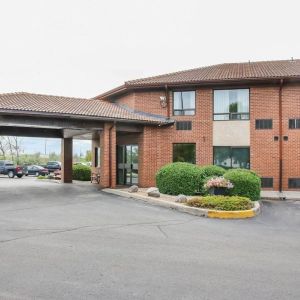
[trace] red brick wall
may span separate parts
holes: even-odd
[[[142,92],[136,91],[138,92],[133,92],[133,93],[122,96],[115,100],[116,103],[127,106],[138,111],[141,111],[154,114],[160,115],[167,116],[167,108],[162,108],[160,104],[160,96],[165,96],[165,92],[163,91],[156,91]]]
[[[263,177],[273,177],[274,189],[278,190],[279,178],[279,141],[274,141],[274,136],[279,136],[279,87],[254,87],[250,89],[250,160],[251,168]],[[255,130],[255,119],[273,119],[273,130]]]
[[[296,86],[291,86],[283,87],[282,95],[283,115],[283,136],[288,136],[288,141],[283,141],[283,188],[285,191],[288,187],[288,178],[300,178],[300,129],[289,129],[289,119],[300,118],[300,85]]]
[[[200,165],[213,164],[213,125],[212,118],[213,110],[212,89],[202,88],[196,91],[196,116],[172,116],[172,92],[169,93],[171,118],[177,120],[192,120],[192,131],[177,131],[175,125],[166,127],[144,127],[144,133],[138,136],[139,152],[139,177],[141,186],[155,186],[155,174],[160,167],[172,161],[173,149],[173,143],[196,143],[196,163]],[[279,86],[258,86],[250,88],[250,152],[251,168],[261,176],[274,178],[274,190],[278,190],[279,184],[279,141],[274,141],[274,136],[279,136]],[[283,90],[283,134],[289,137],[289,141],[283,141],[283,190],[288,189],[288,178],[295,177],[300,177],[300,130],[289,130],[288,125],[288,118],[300,118],[300,86],[284,85]],[[167,108],[160,108],[160,97],[165,95],[164,91],[137,92],[121,97],[116,101],[137,110],[167,116]],[[273,130],[255,130],[255,119],[273,119]]]
[[[121,105],[124,105],[129,107],[133,109],[134,109],[135,103],[135,97],[134,93],[129,93],[131,94],[127,94],[123,96],[122,96],[115,100],[115,102]]]
[[[188,120],[192,121],[192,131],[177,131],[175,125],[164,127],[145,127],[143,137],[140,161],[140,184],[143,186],[151,186],[155,185],[155,174],[160,167],[173,161],[173,143],[196,143],[196,163],[199,165],[203,165],[212,164],[213,157],[212,134],[212,89],[199,89],[196,94],[196,114],[193,116],[171,116],[172,119],[181,120]],[[171,113],[172,111],[172,94],[170,91],[170,101]]]

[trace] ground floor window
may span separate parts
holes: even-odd
[[[196,144],[190,143],[175,143],[177,144],[173,144],[173,162],[186,162],[194,164],[196,163]]]
[[[262,177],[261,180],[261,187],[264,188],[273,188],[273,178],[269,177]]]
[[[214,164],[226,168],[244,168],[249,169],[250,167],[250,148],[248,147],[238,147],[220,146],[216,146],[213,151],[214,157]]]

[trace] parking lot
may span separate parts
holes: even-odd
[[[84,184],[60,184],[31,178],[11,179],[0,177],[0,299],[244,299],[300,299],[299,279],[300,275],[300,202],[264,202],[261,215],[253,219],[239,220],[220,220],[197,217],[123,198],[106,194],[97,190],[96,185]]]

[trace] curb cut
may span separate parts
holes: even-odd
[[[187,213],[192,215],[211,218],[228,219],[241,219],[254,217],[260,213],[260,205],[258,201],[254,201],[254,206],[251,210],[237,211],[222,211],[206,209],[199,208],[187,206],[183,204],[162,200],[159,200],[155,198],[150,197],[127,192],[113,189],[106,188],[101,190],[106,193],[112,194],[127,198],[133,199],[138,201],[142,201],[149,204],[177,210],[177,211]]]

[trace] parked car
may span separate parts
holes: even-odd
[[[8,175],[9,178],[14,178],[16,175],[18,178],[22,178],[24,174],[23,168],[19,166],[13,165],[15,164],[11,161],[7,160],[0,160],[0,174],[7,175]]]
[[[49,174],[49,170],[41,166],[35,165],[31,165],[24,167],[24,171],[27,177],[29,175],[40,176],[40,175],[44,176]]]
[[[54,172],[56,170],[61,170],[61,162],[57,161],[49,161],[47,164],[46,168],[47,168],[49,172]]]

